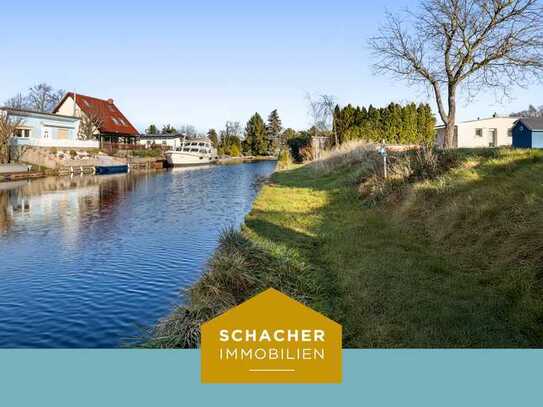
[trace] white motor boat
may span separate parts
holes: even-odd
[[[218,159],[217,154],[211,143],[208,139],[187,140],[184,138],[181,146],[172,150],[170,150],[165,153],[168,164],[173,166],[194,165],[206,165],[214,162]]]

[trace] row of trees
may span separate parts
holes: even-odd
[[[226,122],[225,128],[219,132],[212,128],[208,131],[207,136],[218,151],[219,155],[226,155],[233,156],[248,155],[259,156],[276,154],[285,141],[282,137],[283,132],[282,123],[277,110],[274,110],[269,114],[266,124],[259,113],[256,113],[249,119],[243,131],[239,122],[234,122],[230,121]]]
[[[283,140],[281,140],[282,124],[277,110],[273,110],[268,117],[267,123],[266,124],[258,112],[254,114],[247,123],[245,130],[245,138],[242,144],[244,154],[249,155],[271,155],[277,153],[283,143]]]
[[[385,108],[376,108],[371,105],[367,107],[354,107],[350,104],[342,108],[336,105],[333,115],[333,132],[340,144],[346,141],[357,139],[379,142],[384,140],[388,143],[401,144],[432,144],[435,139],[435,126],[436,122],[430,106],[426,104],[417,105],[413,103],[402,106],[392,102]]]
[[[28,89],[26,93],[21,92],[7,100],[4,105],[11,108],[18,109],[26,109],[41,112],[51,112],[60,101],[66,92],[61,89],[55,89],[47,83],[40,83]]]
[[[145,133],[150,135],[165,134],[174,134],[181,133],[186,135],[190,137],[195,137],[199,135],[196,129],[193,125],[187,124],[183,125],[178,128],[175,127],[170,124],[166,124],[162,126],[160,132],[158,128],[155,124],[151,124],[145,131]]]
[[[529,105],[528,109],[518,112],[509,114],[511,115],[509,116],[514,118],[517,117],[540,118],[543,118],[543,106],[541,106],[537,108],[533,105]]]

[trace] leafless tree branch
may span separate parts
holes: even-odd
[[[375,72],[390,74],[395,77],[407,80],[411,84],[424,84],[433,90],[440,116],[447,129],[446,145],[451,146],[456,114],[456,98],[460,85],[472,96],[485,88],[500,89],[505,95],[512,86],[524,86],[534,79],[541,79],[543,72],[543,10],[539,0],[423,0],[417,12],[407,12],[402,15],[387,14],[387,18],[378,35],[370,39],[370,45],[376,57]]]

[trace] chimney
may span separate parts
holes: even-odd
[[[112,104],[111,105],[114,103],[113,99],[110,98],[107,100],[108,104]]]

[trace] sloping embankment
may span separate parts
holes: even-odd
[[[350,347],[543,347],[543,181],[543,152],[505,149],[460,151],[433,154],[403,153],[391,157],[390,178],[384,182],[380,176],[378,158],[362,145],[332,156],[321,162],[275,173],[270,183],[264,186],[241,232],[230,231],[225,234],[202,279],[188,291],[186,305],[177,309],[157,327],[148,345],[160,347],[193,347],[198,345],[200,323],[245,300],[266,287],[273,286],[303,301],[341,323],[344,328],[344,346]]]

